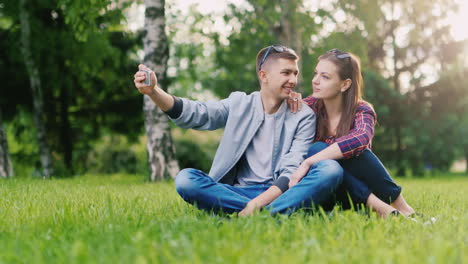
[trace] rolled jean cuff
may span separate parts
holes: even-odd
[[[369,197],[372,192],[369,190],[365,191],[364,191],[358,196],[357,197],[355,203],[360,204],[366,204]]]
[[[392,192],[389,196],[389,203],[391,203],[395,201],[400,195],[402,190],[402,187],[400,186],[395,184],[394,190],[392,190]]]

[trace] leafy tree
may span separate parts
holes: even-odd
[[[46,140],[46,130],[44,122],[44,112],[41,80],[36,60],[33,56],[31,44],[34,40],[31,36],[31,31],[30,26],[31,22],[29,12],[25,0],[20,0],[19,5],[21,29],[21,49],[28,74],[29,77],[34,109],[33,113],[34,117],[34,122],[37,129],[37,139],[40,151],[40,158],[42,166],[42,175],[44,178],[48,178],[53,175],[53,164],[49,145]]]
[[[393,88],[399,93],[405,93],[403,86],[408,92],[422,86],[425,77],[421,67],[429,62],[437,68],[442,58],[439,56],[447,45],[453,42],[448,26],[441,22],[457,7],[454,0],[437,0],[433,1],[415,0],[408,1],[394,0],[385,0],[371,1],[363,0],[361,1],[338,1],[338,6],[346,13],[348,21],[354,21],[354,29],[360,32],[366,39],[368,47],[368,58],[370,66],[389,80]],[[405,172],[406,144],[413,139],[407,137],[412,134],[406,130],[410,124],[400,117],[407,115],[403,110],[409,107],[404,105],[412,101],[404,100],[396,104],[392,110],[394,119],[392,123],[393,135],[395,147],[393,156],[398,169],[398,174],[402,176]],[[402,83],[402,75],[410,78],[410,83]]]
[[[298,0],[290,1],[274,1],[252,0],[247,2],[248,6],[242,7],[230,4],[222,18],[226,26],[227,33],[221,33],[210,29],[216,24],[220,23],[218,15],[203,16],[192,9],[187,19],[192,26],[189,32],[192,36],[197,36],[196,43],[175,43],[176,48],[177,62],[188,60],[187,71],[192,79],[192,83],[199,82],[200,86],[212,92],[219,97],[225,97],[234,91],[244,91],[248,93],[258,90],[258,82],[255,72],[255,59],[258,51],[263,47],[274,44],[281,44],[294,48],[301,58],[301,62],[308,71],[310,63],[315,65],[316,56],[311,55],[311,50],[316,48],[311,41],[312,37],[318,34],[323,25],[323,19],[330,17],[329,12],[323,9],[313,10],[306,8],[303,2]],[[302,84],[309,86],[312,75],[309,69],[309,75],[300,75],[304,78],[298,85],[298,91],[304,91]]]
[[[421,148],[420,160],[434,169],[444,171],[448,170],[454,160],[458,157],[463,157],[467,158],[466,151],[468,145],[466,138],[467,127],[468,97],[468,92],[463,84],[468,72],[468,68],[464,67],[459,64],[458,68],[454,67],[447,71],[442,73],[440,79],[436,82],[428,86],[421,87],[414,91],[411,96],[414,101],[413,105],[423,110],[419,112],[415,124],[419,126],[419,132],[415,138],[415,147]]]
[[[380,159],[385,160],[385,166],[393,166],[395,165],[390,157],[393,155],[393,149],[394,147],[392,138],[388,136],[390,130],[393,126],[394,119],[392,110],[400,104],[400,108],[405,106],[400,103],[404,100],[404,96],[398,93],[392,88],[387,80],[377,73],[368,68],[363,71],[364,87],[364,98],[372,104],[377,114],[377,124],[375,128],[375,134],[372,146],[373,151],[378,155]]]
[[[72,26],[66,23],[66,14],[71,16],[73,12],[68,13],[66,4],[50,0],[32,3],[28,7],[31,11],[31,38],[35,40],[31,44],[31,53],[37,63],[43,90],[45,123],[47,130],[47,141],[53,152],[54,159],[66,165],[68,171],[73,171],[74,167],[83,170],[88,151],[92,148],[92,143],[104,133],[123,133],[136,140],[143,124],[140,116],[141,102],[137,93],[129,97],[129,89],[132,85],[130,73],[134,71],[136,51],[140,43],[135,35],[124,32],[120,22],[123,17],[120,9],[102,12],[94,23],[94,28],[87,30],[87,39],[77,39],[77,33]],[[32,114],[31,94],[23,89],[28,86],[24,79],[27,75],[24,68],[24,62],[15,49],[15,43],[20,39],[19,28],[18,6],[6,1],[2,12],[7,21],[1,25],[1,35],[5,37],[1,44],[5,51],[2,55],[1,71],[0,75],[5,79],[8,89],[1,89],[1,98],[6,120],[15,120],[21,110]],[[24,133],[32,133],[36,127],[30,126]],[[22,127],[16,127],[18,134]]]

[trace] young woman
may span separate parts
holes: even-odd
[[[363,84],[359,59],[353,54],[334,49],[320,56],[312,79],[313,94],[303,100],[307,105],[313,109],[317,117],[316,143],[309,149],[309,156],[292,176],[289,184],[291,188],[300,181],[313,165],[322,160],[332,159],[338,160],[345,171],[341,188],[337,191],[337,198],[339,202],[346,204],[347,200],[346,192],[348,192],[354,203],[363,204],[371,208],[384,218],[392,214],[401,214],[406,217],[414,214],[414,210],[406,202],[401,194],[401,187],[396,185],[383,165],[370,149],[376,121],[376,115],[371,105],[362,99],[361,91]],[[291,109],[296,109],[301,106],[292,104]],[[292,97],[300,98],[300,94],[295,93]],[[291,102],[301,102],[295,99]]]

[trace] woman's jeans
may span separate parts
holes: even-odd
[[[374,153],[367,148],[358,156],[353,157],[349,159],[338,160],[344,171],[342,184],[337,189],[335,200],[330,201],[326,206],[328,210],[337,202],[341,204],[346,209],[351,208],[350,197],[354,205],[365,205],[370,194],[372,193],[383,201],[389,204],[395,200],[401,194],[401,187],[395,183],[382,163]],[[309,149],[308,155],[309,157],[328,147],[327,143],[321,142],[315,142]]]
[[[177,176],[175,182],[177,191],[184,200],[204,210],[229,213],[238,212],[244,209],[249,201],[267,190],[271,185],[267,184],[263,184],[244,186],[233,186],[226,184],[215,182],[212,178],[202,171],[194,169],[183,169]],[[343,170],[337,161],[331,160],[323,160],[312,166],[307,175],[297,184],[285,192],[266,207],[273,214],[289,214],[301,208],[308,208],[328,202],[342,181],[343,177]]]

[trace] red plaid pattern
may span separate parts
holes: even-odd
[[[371,148],[371,144],[374,133],[374,129],[376,121],[376,113],[370,104],[364,101],[358,103],[356,115],[353,124],[352,128],[347,135],[337,138],[333,136],[328,137],[325,142],[330,145],[336,142],[338,145],[345,159],[360,155],[365,149]],[[316,113],[318,112],[317,105],[318,99],[310,96],[302,100]]]

